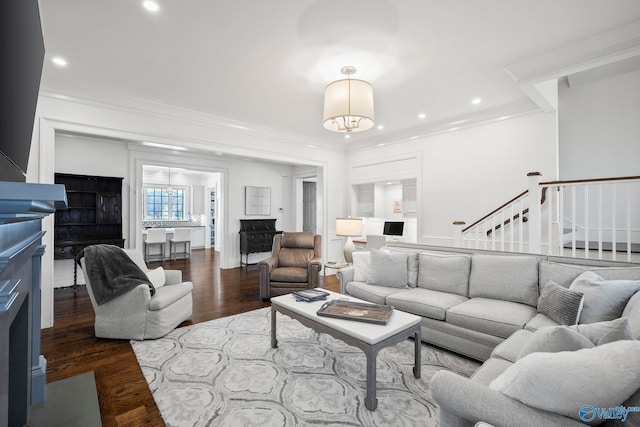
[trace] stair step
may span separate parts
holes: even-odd
[[[627,242],[616,242],[616,252],[627,252]],[[640,253],[640,244],[636,243],[631,243],[631,253]],[[603,251],[612,251],[612,242],[602,242]],[[598,250],[598,242],[594,241],[589,241],[589,250]],[[576,249],[585,249],[585,241],[576,241]],[[571,241],[563,245],[564,249],[571,249],[572,247]]]

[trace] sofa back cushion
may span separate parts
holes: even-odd
[[[581,274],[588,270],[594,271],[603,278],[607,280],[619,280],[623,279],[640,280],[640,267],[599,267],[559,263],[550,261],[542,260],[539,264],[539,282],[541,290],[547,281],[551,280],[560,285],[568,288],[575,279]]]
[[[471,268],[471,256],[467,255],[438,255],[430,253],[419,253],[419,265],[417,286],[421,288],[457,294],[463,296],[468,297],[469,293],[469,276]]]
[[[278,262],[280,267],[290,267],[307,268],[310,261],[314,258],[315,254],[314,249],[294,248],[282,247],[278,255]]]
[[[523,256],[517,255],[511,256],[476,254],[472,256],[469,284],[469,298],[480,297],[522,303],[536,308],[539,295],[538,286],[538,258],[534,256]]]
[[[354,271],[353,281],[366,283],[369,279],[370,271],[370,261],[371,259],[369,251],[354,251],[352,255],[353,259],[353,263]]]
[[[408,258],[408,262],[407,283],[409,287],[416,287],[417,285],[419,267],[419,252],[414,251],[401,248],[383,248],[380,250],[391,252],[389,253],[397,252],[406,253]]]

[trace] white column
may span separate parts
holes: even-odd
[[[463,240],[462,233],[465,223],[464,221],[455,221],[453,222],[454,228],[454,237],[455,247],[463,247]]]

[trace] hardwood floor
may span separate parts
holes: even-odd
[[[72,288],[57,289],[54,294],[54,327],[42,330],[42,352],[47,360],[47,383],[83,373],[94,371],[103,426],[164,426],[163,422],[128,340],[113,340],[96,338],[93,331],[94,313],[85,287],[81,286],[75,295]],[[161,265],[166,269],[178,269],[183,271],[183,280],[190,280],[194,283],[193,298],[194,305],[192,321],[184,322],[183,326],[270,306],[270,303],[260,300],[257,267],[227,269],[222,271],[219,267],[219,254],[209,249],[193,250],[191,259],[149,263],[151,268]],[[334,275],[321,280],[325,288],[335,291],[339,290],[338,278]]]

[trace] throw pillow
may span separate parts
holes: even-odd
[[[576,278],[569,287],[570,290],[581,292],[584,294],[584,302],[583,309],[580,316],[579,323],[592,323],[614,319],[620,317],[627,302],[636,292],[640,290],[640,280],[605,280],[595,272],[591,271],[586,271]]]
[[[359,282],[367,282],[369,278],[370,270],[370,251],[354,251],[352,255],[353,257],[353,261],[354,273],[353,280]]]
[[[620,340],[627,340],[634,339],[631,326],[631,323],[628,318],[624,317],[613,320],[572,326],[571,328],[587,338],[595,345],[600,345]]]
[[[635,393],[640,383],[640,341],[626,340],[602,345],[597,347],[570,352],[546,353],[538,352],[530,354],[517,361],[490,383],[489,387],[529,406],[559,414],[581,421],[579,417],[580,408],[584,405],[590,405],[596,408],[609,408],[619,406]]]
[[[577,324],[583,304],[584,299],[582,293],[565,288],[550,280],[545,285],[538,300],[537,311],[545,315],[551,319],[562,325],[573,325]]]
[[[370,250],[371,259],[370,274],[367,283],[370,285],[403,288],[407,287],[408,279],[408,254],[397,252],[392,253],[374,249]]]
[[[523,346],[518,356],[518,360],[531,353],[538,352],[543,352],[554,353],[562,351],[572,351],[594,347],[594,344],[586,337],[566,326],[551,326],[541,328],[535,332]]]
[[[165,272],[163,267],[158,267],[145,273],[155,289],[157,289],[165,285]]]

